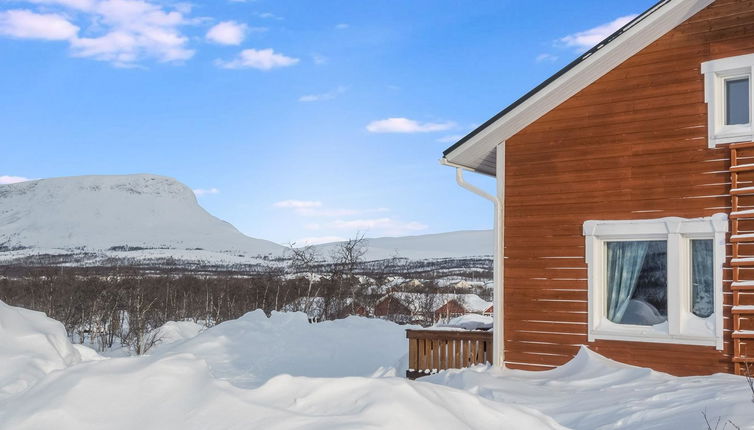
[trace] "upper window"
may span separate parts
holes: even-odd
[[[708,107],[709,146],[713,147],[718,144],[748,141],[754,140],[754,130],[751,117],[752,107],[752,87],[751,82],[754,63],[754,54],[749,54],[706,62],[702,64],[702,71],[705,76],[705,101]]]
[[[725,256],[724,242],[727,229],[727,218],[723,213],[709,218],[692,219],[672,218],[631,221],[587,221],[584,225],[587,252],[589,295],[589,340],[602,339],[713,345],[722,349],[722,266]]]

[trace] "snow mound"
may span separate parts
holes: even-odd
[[[187,340],[195,337],[206,329],[206,327],[200,324],[190,321],[169,321],[149,334],[159,340],[153,350],[157,350],[177,342]]]
[[[80,352],[71,344],[61,323],[49,318],[45,314],[21,308],[10,306],[0,300],[0,400],[23,391],[27,389],[50,372],[76,364],[82,360]]]
[[[287,429],[441,429],[480,428],[561,429],[555,422],[539,413],[517,406],[502,405],[458,390],[431,384],[414,383],[398,378],[352,378],[330,379],[278,376],[257,389],[242,389],[214,378],[205,362],[189,354],[178,354],[167,357],[120,358],[87,363],[53,374],[27,392],[14,398],[0,409],[0,430],[53,429],[60,430],[101,429],[115,430],[150,429],[168,430]]]
[[[535,372],[491,368],[484,366],[461,370],[453,370],[422,378],[422,381],[448,386],[476,393],[482,397],[506,404],[513,403],[533,408],[554,419],[561,424],[575,429],[626,429],[645,430],[706,428],[702,414],[705,410],[713,424],[720,416],[722,424],[729,420],[741,428],[754,428],[754,408],[751,394],[744,377],[726,374],[719,374],[708,376],[676,377],[649,369],[631,366],[613,361],[583,347],[577,356],[568,363],[554,370]]]
[[[224,322],[205,331],[190,339],[158,347],[153,355],[189,353],[206,360],[215,376],[229,381],[240,387],[254,387],[279,374],[315,377],[369,376],[379,369],[397,364],[407,352],[405,333],[406,327],[384,320],[356,317],[310,324],[306,315],[302,312],[288,313],[273,312],[269,318],[260,309],[247,314],[236,320]]]
[[[47,251],[57,249],[79,252],[143,248],[164,248],[188,250],[199,248],[219,252],[227,251],[244,253],[250,256],[271,254],[282,255],[284,247],[268,241],[247,237],[230,224],[211,215],[200,206],[190,188],[172,178],[142,174],[138,175],[86,176],[44,179],[0,186],[0,248],[10,249],[24,247]]]
[[[466,330],[476,330],[481,329],[490,330],[493,326],[493,318],[494,317],[476,314],[467,314],[450,319],[447,323],[438,324],[438,327],[445,327],[458,328]]]

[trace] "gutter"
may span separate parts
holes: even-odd
[[[493,227],[495,240],[493,267],[493,361],[495,368],[504,366],[504,280],[504,223],[505,157],[505,146],[502,142],[496,148],[496,169],[497,195],[494,196],[465,181],[464,171],[469,169],[451,162],[444,158],[440,159],[440,164],[456,168],[456,182],[461,187],[493,203],[494,209],[494,223]]]

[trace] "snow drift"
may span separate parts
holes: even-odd
[[[33,248],[45,250],[56,249],[76,252],[132,248],[202,249],[212,251],[228,251],[244,253],[251,256],[283,253],[284,248],[276,243],[245,236],[230,224],[212,216],[199,205],[191,189],[172,178],[143,174],[116,176],[86,176],[45,179],[0,186],[0,248]]]
[[[240,387],[256,387],[276,375],[287,373],[296,376],[323,377],[369,376],[382,367],[393,366],[405,369],[406,342],[405,327],[383,320],[351,316],[346,319],[310,324],[304,312],[288,313],[273,312],[269,319],[260,309],[235,320],[225,322],[211,328],[190,339],[156,347],[153,354],[164,356],[179,353],[190,353],[206,361],[215,377],[225,379]]]
[[[579,430],[616,429],[650,430],[707,428],[701,412],[707,413],[713,428],[721,428],[729,420],[742,429],[754,429],[754,406],[751,392],[744,377],[727,374],[718,374],[709,376],[677,377],[645,368],[631,366],[613,361],[583,347],[576,357],[566,364],[554,370],[535,372],[497,369],[484,366],[461,370],[453,370],[422,378],[422,381],[434,383],[476,393],[481,397],[507,404],[515,404],[531,407],[553,418],[563,425]],[[714,426],[719,417],[719,427]],[[726,424],[724,428],[736,428]]]
[[[0,400],[27,389],[50,372],[81,362],[81,354],[71,344],[61,323],[47,317],[42,313],[10,306],[0,301]]]
[[[416,383],[400,378],[374,378],[362,377],[316,378],[311,375],[366,374],[376,366],[394,360],[404,329],[389,322],[359,318],[309,325],[303,314],[277,314],[268,320],[261,312],[253,312],[236,321],[230,321],[198,334],[197,325],[169,323],[163,331],[172,343],[163,345],[151,356],[92,360],[83,362],[65,336],[61,325],[39,313],[11,307],[0,302],[0,357],[3,362],[0,388],[12,387],[0,404],[0,430],[46,429],[67,430],[98,429],[220,430],[257,428],[282,429],[315,429],[355,428],[393,429],[406,428],[429,429],[489,428],[563,429],[556,422],[538,412],[522,407],[494,402],[463,391],[431,384]],[[18,384],[15,380],[28,373],[30,383]],[[279,373],[290,373],[307,376],[292,376]]]

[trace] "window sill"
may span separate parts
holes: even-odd
[[[589,341],[600,340],[611,340],[656,343],[679,344],[689,345],[710,346],[717,346],[717,340],[714,335],[712,330],[702,335],[687,335],[685,334],[673,335],[668,334],[667,322],[653,326],[628,325],[616,324],[609,321],[604,321],[595,329],[589,332]],[[699,325],[695,324],[697,329],[701,328]]]
[[[718,145],[736,143],[746,142],[750,142],[754,141],[754,133],[750,130],[745,133],[737,134],[719,134],[714,136],[710,138],[709,145],[710,148],[714,148]]]

